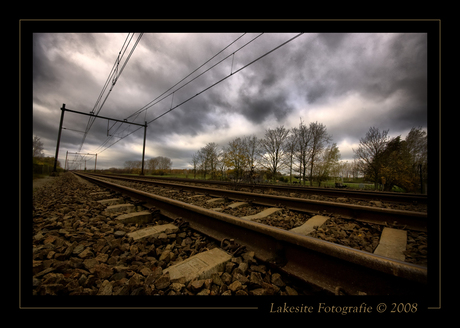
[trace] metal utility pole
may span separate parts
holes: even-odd
[[[144,160],[145,152],[146,136],[147,123],[145,120],[144,130],[144,134],[143,147],[142,160],[142,164],[141,171],[140,175],[144,175]]]
[[[65,104],[63,104],[61,108],[61,115],[59,128],[58,135],[56,150],[55,157],[54,165],[53,170],[51,174],[51,176],[56,176],[57,174],[57,163],[59,150],[61,134],[62,129],[62,125],[64,117],[65,108]]]
[[[97,159],[97,153],[95,154],[85,153],[73,152],[75,153],[69,152],[67,151],[68,154],[75,154],[86,155],[95,156],[95,164],[94,171],[96,171]],[[85,161],[85,171],[86,169],[86,159]],[[67,156],[66,157],[67,159]]]
[[[85,113],[72,110],[66,108],[64,103],[61,109],[61,116],[57,143],[55,159],[54,167],[52,175],[57,175],[56,168],[58,155],[60,142],[60,138],[61,134],[64,115],[65,110],[66,111],[74,113],[93,117],[98,118],[106,119],[109,121],[124,123],[144,127],[144,139],[143,144],[142,163],[142,167],[140,175],[144,175],[144,163],[145,151],[146,137],[147,121],[143,124],[131,122],[129,122],[126,120],[122,120],[96,115],[93,113]],[[88,155],[96,155],[95,162],[95,170],[96,172],[97,154],[85,154]],[[79,153],[74,153],[77,154]],[[67,155],[66,158],[67,160]]]
[[[67,168],[67,165],[68,151],[66,151],[66,155],[65,166],[64,170],[68,169]]]

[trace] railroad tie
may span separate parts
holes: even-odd
[[[206,203],[209,204],[218,204],[225,203],[225,198],[212,198],[214,199],[207,200]]]
[[[268,208],[254,215],[246,216],[240,218],[250,220],[258,219],[262,219],[267,217],[277,212],[282,210],[282,208]]]
[[[396,229],[385,227],[382,232],[379,244],[375,250],[374,249],[374,254],[383,256],[399,260],[404,262],[405,258],[404,251],[406,250],[407,240],[407,230]]]
[[[127,234],[128,237],[132,237],[135,241],[141,239],[148,237],[158,237],[160,234],[170,232],[170,233],[174,233],[178,231],[178,227],[176,225],[172,224],[163,224],[165,225],[161,225],[153,226],[135,231]]]
[[[237,202],[233,203],[227,206],[227,208],[231,208],[232,209],[240,207],[248,206],[250,205],[246,202]]]
[[[152,212],[148,211],[141,211],[139,212],[134,212],[125,214],[118,216],[115,220],[121,223],[126,224],[131,223],[140,224],[152,222],[153,218]]]
[[[210,278],[213,273],[216,273],[224,270],[225,263],[229,261],[233,256],[219,248],[213,248],[213,249],[197,254],[187,259],[169,267],[162,271],[165,273],[169,273],[171,282],[180,283],[184,284],[195,279],[205,279]]]
[[[115,205],[112,205],[107,207],[105,211],[111,213],[121,212],[124,211],[128,211],[128,213],[136,211],[136,206],[132,204],[119,204]]]
[[[110,199],[105,199],[97,201],[98,203],[109,206],[112,205],[122,204],[124,203],[124,199],[122,198],[114,198]]]
[[[302,225],[289,230],[292,232],[299,233],[299,234],[306,235],[310,234],[314,229],[315,226],[319,227],[325,223],[329,218],[328,216],[315,215],[307,221]]]

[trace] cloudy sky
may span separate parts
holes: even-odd
[[[146,149],[146,158],[165,155],[173,160],[173,168],[186,168],[193,153],[211,141],[223,146],[236,137],[252,134],[262,137],[265,129],[283,125],[288,128],[298,126],[301,117],[306,124],[317,121],[324,124],[338,146],[343,160],[353,160],[353,150],[371,126],[390,130],[390,135],[405,137],[410,129],[417,126],[427,127],[427,34],[340,33],[336,34],[305,33],[148,125]],[[168,34],[144,33],[98,115],[124,120],[149,103],[231,43],[238,40],[175,88],[181,86],[224,58],[228,58],[183,88],[136,116],[132,116],[127,120],[142,123],[153,119],[246,65],[296,35],[287,33],[265,33],[258,37],[258,33],[224,33]],[[54,156],[62,103],[69,109],[88,113],[92,111],[128,34],[36,33],[33,38],[33,133],[43,141],[46,156]],[[91,127],[80,152],[98,153],[98,168],[121,167],[126,160],[141,160],[143,135],[142,128],[125,138],[120,139],[139,127],[110,123],[112,136],[107,138],[107,120],[97,119]],[[65,112],[59,157],[63,165],[66,151],[75,152],[80,149],[83,136],[89,117]],[[119,66],[120,71],[140,34],[136,33],[129,44]],[[256,39],[237,52],[240,47],[255,38]],[[103,98],[112,85],[111,80]]]

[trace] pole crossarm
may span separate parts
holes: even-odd
[[[142,167],[140,175],[144,175],[144,158],[145,154],[146,134],[146,130],[148,126],[148,122],[144,122],[144,124],[136,123],[132,122],[128,122],[127,119],[123,120],[120,120],[102,116],[96,115],[92,112],[88,113],[81,112],[65,108],[65,104],[63,104],[61,108],[61,115],[56,148],[56,152],[54,162],[54,166],[53,170],[52,175],[57,175],[57,171],[56,169],[59,151],[61,132],[63,128],[62,126],[65,112],[66,111],[78,114],[80,114],[97,118],[107,119],[108,121],[112,121],[130,124],[139,126],[144,127],[144,136],[142,158]],[[68,154],[95,155],[95,166],[94,171],[96,171],[97,159],[97,154],[84,153],[74,152],[76,153],[71,153],[67,151],[66,153],[66,157],[65,170],[67,167],[67,158]],[[85,170],[86,168],[86,160],[85,162]]]
[[[95,115],[91,113],[86,113],[68,109],[67,108],[63,108],[64,111],[72,112],[73,113],[80,114],[97,118],[107,119],[108,120],[113,121],[130,124],[144,127],[146,125],[144,124],[137,123],[131,122],[126,121],[128,120],[122,120],[106,117],[98,115]]]

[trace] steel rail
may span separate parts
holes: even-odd
[[[256,184],[240,183],[236,184],[232,182],[224,181],[193,179],[165,177],[154,177],[146,176],[142,178],[160,180],[201,184],[211,184],[227,186],[236,186],[240,188],[269,189],[274,191],[307,194],[313,194],[334,197],[343,197],[366,200],[376,200],[400,203],[410,203],[427,204],[427,195],[390,192],[373,191],[347,190],[332,188],[326,188],[303,186],[290,186],[266,184]],[[108,176],[124,176],[121,174],[105,174]]]
[[[284,230],[235,217],[227,214],[205,209],[200,207],[113,183],[85,174],[78,175],[103,187],[112,189],[144,202],[159,209],[162,215],[172,218],[181,217],[189,223],[190,227],[212,238],[219,240],[226,238],[232,238],[238,243],[254,251],[257,258],[324,291],[332,293],[341,290],[348,294],[357,295],[365,293],[369,295],[424,295],[427,282],[427,269],[424,267],[388,258]]]
[[[405,211],[383,208],[340,203],[299,198],[254,193],[213,188],[162,182],[123,176],[114,176],[100,175],[106,178],[123,180],[127,181],[144,183],[192,191],[218,197],[224,197],[235,200],[244,201],[266,206],[284,206],[292,210],[316,214],[325,212],[335,214],[346,219],[351,219],[376,224],[394,224],[395,222],[399,225],[404,226],[408,229],[427,232],[427,213],[409,211]]]

